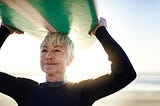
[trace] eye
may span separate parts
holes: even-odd
[[[57,54],[63,54],[63,50],[57,49],[56,49],[53,51]]]
[[[61,50],[57,49],[55,50],[53,51],[55,52],[63,52]]]
[[[47,52],[47,50],[46,49],[42,49],[41,52],[44,53],[42,52]]]

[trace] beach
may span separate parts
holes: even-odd
[[[102,99],[96,102],[96,104],[95,102],[93,106],[160,106],[160,92],[145,92],[147,91],[143,92],[144,91],[140,92],[128,92],[124,91],[126,92],[118,92]]]

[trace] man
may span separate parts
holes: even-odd
[[[97,78],[85,80],[78,83],[71,83],[66,81],[64,75],[65,75],[66,67],[71,64],[74,58],[74,53],[73,55],[74,47],[73,43],[67,35],[63,35],[59,33],[50,33],[46,36],[41,45],[41,68],[44,73],[46,73],[46,82],[40,84],[30,79],[20,78],[15,77],[2,72],[0,72],[0,92],[10,96],[16,101],[19,106],[90,106],[97,100],[104,97],[109,95],[123,88],[131,82],[136,78],[136,73],[126,54],[116,41],[110,36],[106,29],[106,19],[101,18],[99,23],[92,32],[92,36],[95,35],[102,45],[104,49],[108,55],[110,61],[112,62],[111,67],[111,74],[107,74]],[[4,38],[0,41],[2,45],[4,41],[10,33],[10,29],[2,25],[0,32],[0,38]]]

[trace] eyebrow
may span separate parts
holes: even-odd
[[[54,48],[62,48],[62,46],[60,45],[55,45]]]
[[[55,45],[54,48],[63,48],[62,45]],[[43,44],[42,48],[48,48],[48,46],[44,45]]]
[[[42,48],[47,48],[47,46],[43,45]]]

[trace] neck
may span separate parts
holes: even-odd
[[[46,74],[46,81],[53,82],[57,82],[64,81],[64,74],[60,73],[58,73],[50,75]]]

